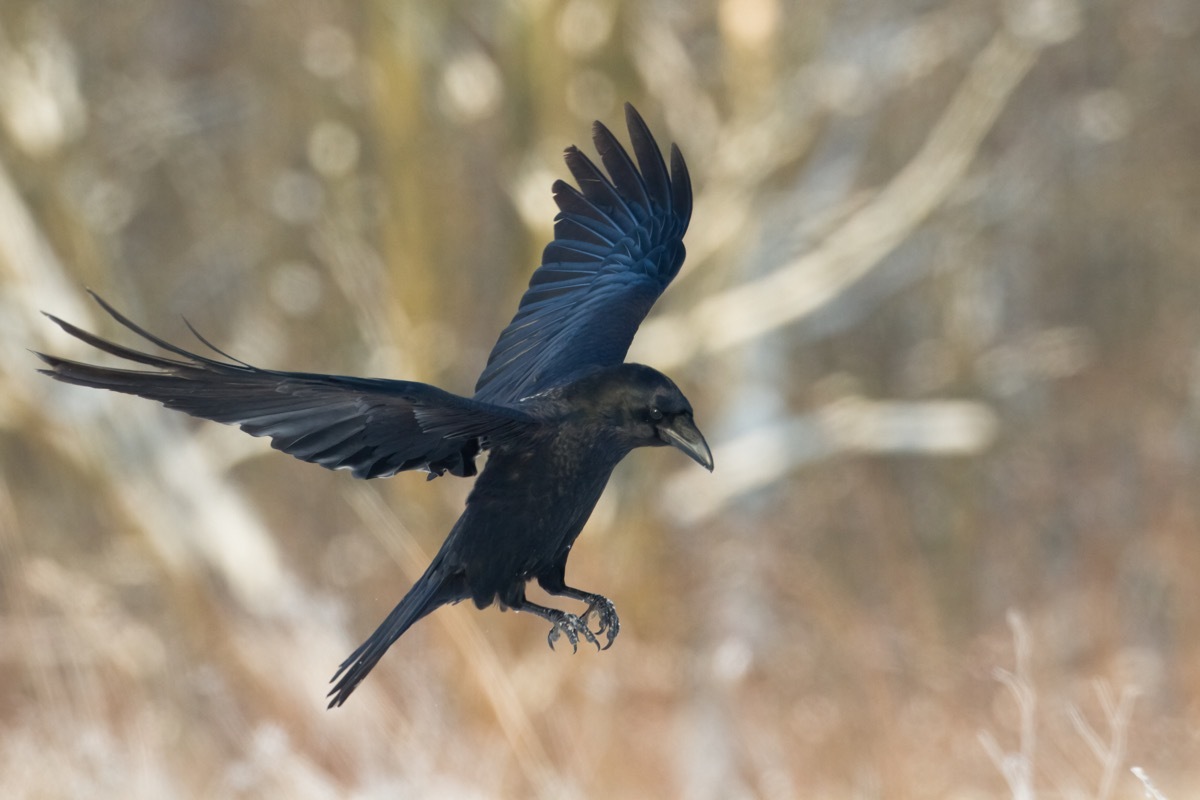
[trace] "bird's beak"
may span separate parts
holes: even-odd
[[[714,460],[708,444],[690,416],[684,415],[677,415],[666,424],[659,427],[659,432],[664,441],[680,450],[711,472],[714,468]]]

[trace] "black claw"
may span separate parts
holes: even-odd
[[[595,594],[591,599],[588,607],[583,616],[583,620],[590,620],[594,615],[597,619],[597,625],[596,634],[606,634],[606,644],[602,647],[596,642],[598,649],[605,650],[611,647],[620,629],[620,622],[613,603],[605,597]]]
[[[568,641],[572,645],[573,653],[577,653],[579,639],[580,637],[596,646],[598,651],[603,649],[596,637],[581,618],[572,614],[563,613],[560,617],[553,620],[553,624],[546,638],[551,649],[555,649],[555,644],[561,635],[565,635]]]
[[[581,622],[581,632],[588,641],[596,646],[599,653],[603,649],[596,637],[585,624]]]
[[[578,648],[577,643],[577,635],[568,625],[564,624],[565,620],[556,620],[547,635],[547,639],[550,649],[555,650],[555,644],[562,634],[566,635],[568,642],[572,645],[573,653],[577,653]]]

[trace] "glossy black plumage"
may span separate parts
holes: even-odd
[[[549,244],[511,323],[502,332],[470,399],[422,383],[264,370],[225,355],[195,335],[224,359],[201,356],[151,335],[93,294],[104,309],[130,331],[171,353],[171,357],[152,355],[109,342],[52,316],[66,332],[101,350],[152,369],[116,369],[38,354],[58,381],[144,396],[195,416],[235,425],[295,457],[368,479],[414,469],[464,476],[475,475],[475,458],[483,449],[491,452],[460,517],[427,570],[376,631],[338,668],[329,706],[341,705],[394,641],[415,622],[441,605],[465,600],[538,614],[551,622],[550,644],[563,635],[575,647],[580,639],[609,647],[620,629],[613,603],[600,595],[572,588],[564,581],[567,556],[617,463],[635,447],[672,445],[712,470],[712,455],[694,423],[690,403],[670,380],[650,367],[622,363],[637,327],[684,262],[683,236],[691,215],[691,184],[680,152],[672,146],[670,172],[641,117],[627,104],[626,113],[636,164],[604,125],[596,122],[592,135],[608,176],[574,146],[566,151],[566,161],[580,188],[556,181],[552,191],[559,207],[554,241]],[[535,579],[550,593],[588,604],[582,616],[534,604],[525,599],[525,583]]]
[[[651,133],[635,110],[627,105],[626,114],[637,167],[606,126],[594,122],[593,138],[612,181],[574,145],[566,150],[566,163],[580,186],[579,191],[559,179],[551,188],[560,211],[555,220],[555,239],[548,245],[512,320],[501,334],[476,385],[476,398],[496,402],[514,401],[545,388],[581,367],[616,364],[623,361],[639,324],[683,264],[685,253],[682,239],[690,220],[692,205],[690,178],[679,150],[672,145],[670,175]]]

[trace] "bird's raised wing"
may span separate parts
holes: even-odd
[[[598,121],[593,126],[593,139],[608,176],[575,147],[567,148],[565,160],[580,189],[556,180],[552,191],[560,211],[555,220],[555,239],[544,250],[541,265],[533,274],[514,318],[501,334],[476,385],[476,399],[507,404],[540,391],[584,367],[622,363],[639,324],[682,265],[686,253],[682,241],[691,216],[692,198],[689,174],[679,150],[672,145],[670,174],[654,139],[637,111],[626,103],[626,117],[636,164],[610,131]]]
[[[492,444],[524,433],[538,423],[518,411],[464,398],[423,383],[265,370],[235,360],[231,363],[199,356],[148,333],[93,294],[97,302],[123,326],[180,358],[160,357],[112,343],[48,314],[66,332],[107,353],[153,368],[146,370],[101,367],[37,353],[49,368],[41,371],[64,382],[142,396],[198,417],[239,426],[250,435],[271,437],[273,448],[331,469],[348,469],[358,478],[384,477],[403,470],[424,469],[437,476],[447,471],[460,476],[475,475],[474,456]]]

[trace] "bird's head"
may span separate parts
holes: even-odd
[[[711,472],[715,466],[711,450],[694,421],[691,404],[674,383],[659,371],[640,364],[621,364],[598,370],[573,383],[566,391],[579,403],[604,420],[606,433],[628,449],[646,446],[674,446]]]

